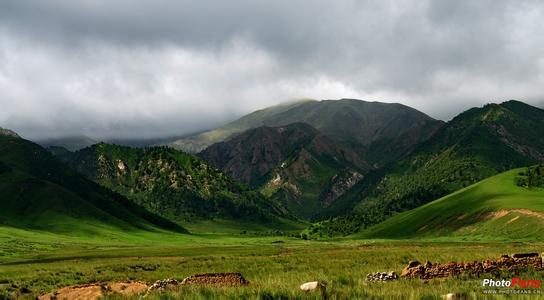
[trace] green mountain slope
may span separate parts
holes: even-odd
[[[369,175],[344,197],[359,201],[353,208],[354,213],[347,216],[338,218],[319,225],[328,233],[338,231],[346,233],[343,229],[347,227],[355,229],[379,223],[395,213],[412,209],[493,175],[511,169],[531,165],[544,161],[544,110],[516,101],[510,101],[500,104],[490,104],[480,108],[473,108],[457,116],[442,127],[428,140],[417,147],[409,156],[377,172],[382,173],[379,177]],[[339,199],[338,203],[345,203],[344,211],[351,209],[348,202]]]
[[[176,222],[191,220],[220,218],[231,219],[249,219],[259,222],[271,222],[284,215],[286,210],[264,198],[260,193],[251,190],[195,156],[191,155],[166,147],[136,148],[100,143],[76,152],[60,154],[58,158],[89,178],[104,186],[124,195],[136,203],[151,211]]]
[[[373,202],[385,205],[386,212],[407,210],[503,171],[518,167],[530,165],[544,160],[544,110],[539,109],[516,101],[510,101],[499,105],[493,104],[469,110],[461,114],[445,125],[429,140],[421,145],[408,157],[395,164],[391,170],[380,182],[371,197],[362,203],[362,211],[369,207],[365,202]]]
[[[149,212],[120,195],[112,192],[90,181],[59,163],[54,158],[50,153],[38,145],[26,140],[9,135],[0,135],[0,205],[0,227],[13,227],[28,230],[36,230],[73,235],[99,235],[105,232],[117,232],[156,231],[171,230],[181,232],[186,232],[183,228],[163,218]]]
[[[212,144],[228,139],[248,129],[264,126],[278,127],[300,122],[308,124],[331,138],[342,141],[355,141],[371,150],[368,156],[369,160],[379,165],[391,161],[412,150],[415,145],[427,139],[443,122],[435,120],[416,110],[400,104],[392,103],[369,102],[352,99],[342,99],[340,100],[306,101],[277,106],[254,112],[220,128],[194,136],[172,142],[171,146],[190,151],[198,152]]]
[[[521,173],[526,173],[526,167],[505,172],[487,179],[420,207],[397,215],[364,231],[360,235],[366,238],[422,238],[453,237],[461,239],[478,240],[513,240],[520,241],[525,240],[540,241],[544,240],[544,188],[538,187],[529,188],[516,185]],[[541,172],[540,179],[544,178],[544,172]],[[544,171],[544,167],[539,169]]]
[[[200,156],[237,179],[261,190],[272,199],[281,202],[292,211],[303,217],[309,218],[317,212],[324,210],[347,190],[363,178],[363,174],[372,168],[362,158],[364,149],[345,143],[341,143],[329,138],[305,123],[296,123],[281,127],[261,127],[244,132],[225,142],[214,144],[199,154]]]

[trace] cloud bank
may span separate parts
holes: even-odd
[[[485,103],[516,99],[541,105],[544,98],[544,3],[537,1],[331,1],[308,0],[294,1],[229,1],[119,0],[115,1],[7,0],[0,3],[0,126],[14,129],[29,138],[52,137],[73,134],[84,134],[100,138],[158,137],[184,134],[217,126],[247,112],[284,101],[300,98],[328,99],[349,97],[375,101],[398,102],[412,106],[440,119],[448,119],[467,108]]]

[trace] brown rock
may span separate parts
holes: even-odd
[[[249,284],[249,282],[243,277],[241,273],[207,273],[205,274],[198,274],[190,276],[184,279],[181,284],[184,285],[192,284],[203,285],[209,285],[232,286],[240,286]]]

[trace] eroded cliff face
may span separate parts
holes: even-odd
[[[342,196],[356,184],[361,181],[364,177],[364,175],[358,172],[353,170],[347,169],[331,178],[328,188],[324,192],[321,198],[324,206],[327,207],[333,204],[336,200]]]

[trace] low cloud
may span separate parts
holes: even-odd
[[[374,101],[399,102],[415,107],[437,118],[448,119],[467,108],[485,103],[516,99],[542,105],[544,78],[544,38],[541,34],[544,26],[544,5],[537,1],[300,1],[278,2],[243,1],[116,1],[112,2],[80,1],[8,1],[0,3],[0,126],[14,129],[29,138],[84,134],[100,138],[128,138],[178,135],[214,127],[253,110],[296,98],[330,99],[348,97]]]

